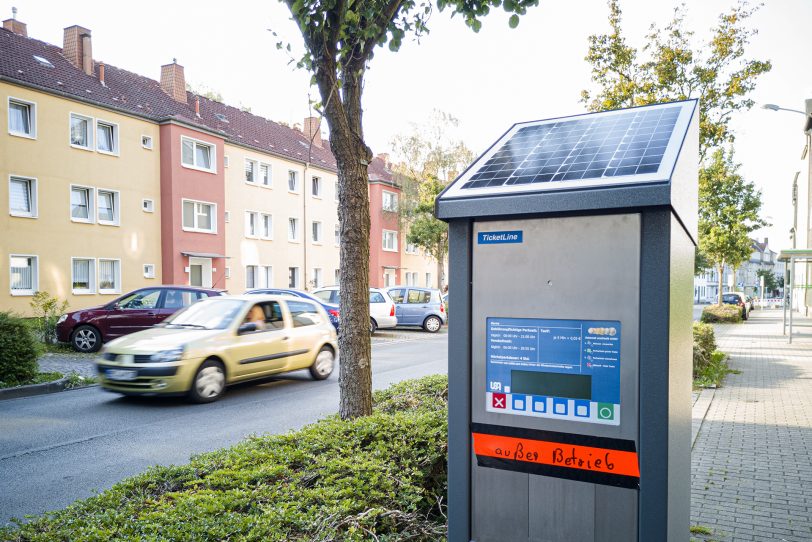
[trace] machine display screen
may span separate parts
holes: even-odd
[[[565,320],[489,317],[486,324],[486,355],[487,373],[486,410],[499,413],[614,425],[618,425],[620,420],[620,351],[621,325],[618,321]]]

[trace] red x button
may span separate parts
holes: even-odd
[[[494,393],[492,396],[492,408],[505,409],[506,407],[506,394],[498,393]]]

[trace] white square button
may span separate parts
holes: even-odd
[[[587,407],[584,405],[579,405],[576,409],[576,414],[579,416],[587,416]]]
[[[555,410],[556,414],[564,414],[566,411],[566,405],[561,403],[559,403],[555,405]]]

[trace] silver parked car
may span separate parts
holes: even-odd
[[[435,289],[412,286],[396,286],[388,289],[388,293],[395,303],[398,326],[418,326],[429,332],[434,333],[438,332],[447,321],[447,313],[439,290]]]

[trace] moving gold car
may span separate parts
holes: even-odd
[[[336,332],[323,308],[316,303],[300,298],[268,295],[217,296],[202,300],[176,313],[159,325],[112,341],[105,346],[96,362],[101,385],[106,390],[131,395],[187,395],[194,402],[210,402],[219,398],[230,384],[300,369],[307,369],[315,380],[327,379],[333,371],[338,352]]]

